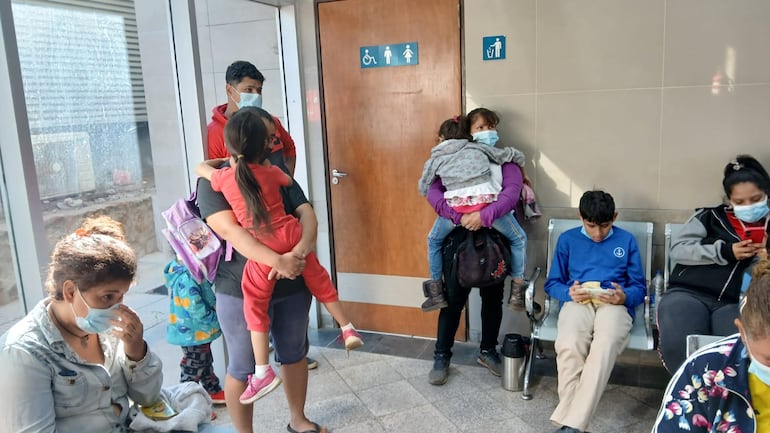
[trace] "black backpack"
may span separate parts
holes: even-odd
[[[510,243],[503,235],[491,228],[483,228],[477,231],[468,231],[460,226],[452,231],[445,240],[444,247],[444,268],[445,279],[452,282],[456,281],[459,286],[467,288],[477,287],[483,288],[502,284],[510,271],[511,261]]]

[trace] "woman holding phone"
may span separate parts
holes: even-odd
[[[770,189],[770,178],[764,167],[754,158],[748,155],[739,155],[724,167],[723,187],[728,203],[713,207],[699,209],[692,215],[672,241],[670,256],[675,265],[669,277],[669,288],[660,301],[657,311],[657,320],[659,332],[659,349],[664,365],[672,375],[685,361],[687,335],[698,334],[727,336],[737,332],[735,321],[739,316],[738,303],[741,292],[743,274],[759,255],[766,253],[768,218],[768,193]]]

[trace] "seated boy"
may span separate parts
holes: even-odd
[[[617,356],[627,345],[635,308],[644,301],[646,282],[637,242],[632,234],[613,225],[617,214],[612,196],[602,191],[588,191],[580,199],[579,210],[582,226],[563,232],[558,240],[545,286],[546,293],[563,303],[558,319],[555,347],[557,359],[559,403],[550,419],[555,424],[562,427],[555,431],[568,433],[583,432],[587,428],[605,388]],[[597,286],[608,290],[595,290]]]

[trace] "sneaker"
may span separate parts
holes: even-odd
[[[445,384],[448,379],[449,371],[450,357],[446,355],[440,354],[436,354],[434,357],[434,363],[433,367],[429,373],[429,382],[430,384],[439,386]]]
[[[214,405],[220,405],[225,404],[225,395],[223,390],[220,390],[220,391],[212,393],[208,393]]]
[[[502,363],[499,355],[495,349],[489,350],[482,350],[478,358],[477,359],[477,363],[487,368],[493,375],[497,376],[501,376],[501,367]]]
[[[344,341],[346,351],[354,350],[364,345],[361,335],[354,329],[348,329],[342,331],[342,338]]]
[[[269,368],[264,378],[260,379],[252,375],[248,375],[248,381],[246,389],[241,395],[239,399],[241,404],[249,404],[264,396],[277,387],[281,383],[281,379],[276,375],[272,368]]]
[[[509,309],[520,311],[525,309],[525,293],[527,285],[525,281],[517,282],[513,280],[511,282],[510,294],[508,302]]]
[[[318,368],[318,361],[315,359],[308,356],[307,358],[306,356],[307,362],[307,366],[308,370],[312,370]]]

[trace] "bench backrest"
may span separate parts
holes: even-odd
[[[668,289],[670,273],[674,269],[675,264],[671,258],[671,254],[672,238],[677,235],[679,231],[684,225],[684,223],[668,223],[665,225],[664,256],[664,289]]]

